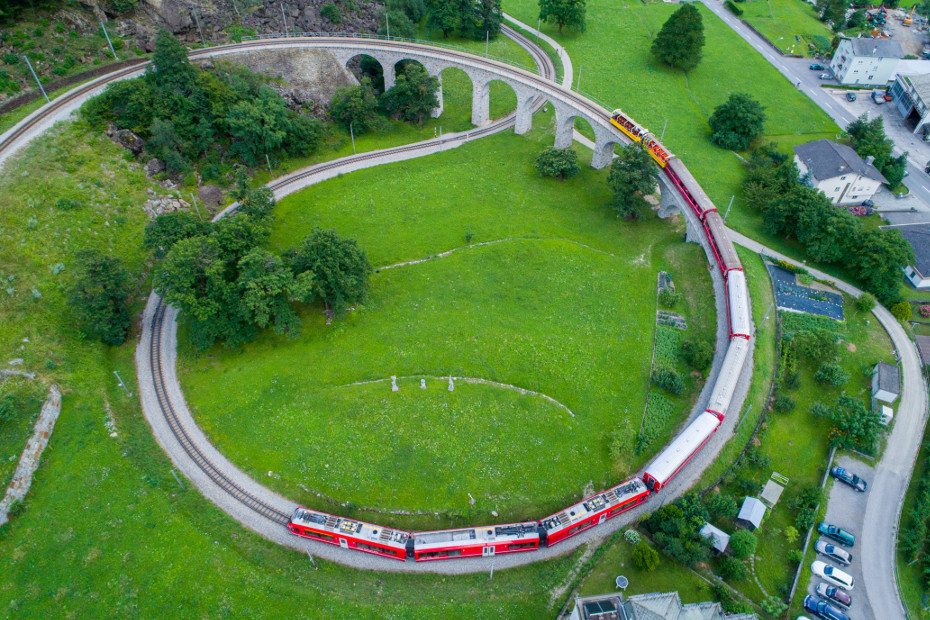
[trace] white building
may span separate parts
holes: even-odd
[[[894,104],[901,115],[909,125],[913,125],[913,132],[916,133],[921,130],[930,119],[930,74],[920,74],[912,75],[898,75],[888,92],[892,96]],[[930,64],[930,61],[918,61],[923,62]]]
[[[859,204],[871,198],[879,189],[887,181],[871,162],[871,158],[867,161],[858,156],[852,148],[825,139],[794,146],[795,156],[794,160],[799,169],[801,178],[810,186],[820,190],[836,205],[848,205]]]
[[[885,229],[897,229],[905,240],[910,244],[914,252],[915,259],[914,263],[903,268],[905,276],[910,283],[918,290],[930,290],[930,223],[915,223],[886,226],[880,228]]]
[[[903,50],[898,42],[891,39],[861,38],[847,38],[843,37],[834,54],[829,66],[837,80],[843,85],[886,86],[891,79],[899,60],[904,57]]]

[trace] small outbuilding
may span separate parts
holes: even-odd
[[[895,365],[891,365],[880,361],[874,368],[872,376],[872,396],[877,400],[890,404],[894,403],[900,394],[900,375],[899,368]]]
[[[757,498],[753,497],[746,497],[737,516],[737,524],[744,528],[754,530],[760,527],[766,511],[765,504]]]
[[[700,531],[701,536],[711,541],[712,548],[721,554],[725,553],[729,544],[730,536],[723,531],[709,523],[707,523]]]
[[[926,366],[930,366],[930,336],[917,335],[915,339],[921,360],[922,365]]]
[[[885,426],[889,425],[893,419],[893,409],[886,405],[882,405],[881,408],[880,419],[880,423]]]

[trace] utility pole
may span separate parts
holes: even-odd
[[[580,79],[581,75],[582,65],[579,64],[577,80],[576,85],[576,91],[580,92]]]
[[[126,391],[127,395],[131,397],[133,395],[132,394],[128,389],[122,380],[117,371],[114,370],[114,374],[115,374],[121,386]]]
[[[281,12],[282,10],[282,15],[284,30],[285,36],[288,36],[286,17],[284,10],[283,4],[283,0],[280,4]]]
[[[112,54],[115,60],[118,60],[118,58],[113,47],[107,31],[102,21],[99,21],[100,24]]]
[[[353,150],[353,154],[357,154],[356,147],[354,139],[354,134],[353,125],[354,124],[350,123],[350,135],[352,140]]]
[[[727,210],[723,219],[724,224],[725,223],[731,207],[733,203],[735,196],[736,195],[732,195]]]
[[[541,34],[540,30],[541,26],[541,18],[539,18],[538,23],[537,30],[536,41],[538,44],[540,34]]]
[[[489,32],[490,31],[486,30],[486,59],[489,55]]]
[[[205,39],[203,33],[199,20],[198,16],[198,12],[196,9],[193,13],[195,20],[197,24],[198,28],[202,41],[202,46],[206,47]]]
[[[196,199],[193,193],[191,191],[191,197],[199,218],[202,222],[204,220],[203,219],[198,207]]]
[[[41,91],[47,102],[50,102],[49,98],[44,89],[29,60],[27,56],[23,55],[22,57],[26,62],[31,72]]]
[[[386,27],[387,37],[390,38],[390,27],[389,16],[389,12],[385,12],[386,22]]]
[[[234,9],[239,17],[241,17],[241,13],[239,11],[235,0],[233,0],[233,3]]]
[[[666,119],[664,124],[662,133],[660,138],[660,142],[662,142],[664,141],[664,137],[668,122],[668,119]]]
[[[272,170],[269,157],[267,153],[267,151],[265,154],[267,166],[270,174],[272,171]]]

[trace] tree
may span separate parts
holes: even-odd
[[[332,2],[325,2],[320,9],[320,15],[334,24],[340,24],[342,21],[342,14],[338,7]]]
[[[181,240],[207,234],[210,229],[210,224],[201,220],[189,212],[185,211],[176,211],[158,216],[149,222],[145,228],[143,238],[143,247],[154,251],[156,258],[164,258],[175,244]]]
[[[705,500],[705,504],[709,512],[716,517],[720,517],[727,518],[736,516],[737,512],[737,503],[733,496],[725,493],[710,493]]]
[[[874,164],[877,169],[882,170],[891,157],[893,145],[892,141],[886,136],[883,124],[883,117],[879,115],[870,121],[866,113],[847,126],[847,132],[850,137],[853,149],[863,158],[870,156],[874,157]]]
[[[335,121],[343,125],[346,130],[352,129],[358,135],[379,128],[382,124],[377,112],[378,102],[369,79],[363,78],[359,86],[340,87],[336,91],[331,102],[330,115]]]
[[[368,291],[368,278],[372,270],[364,251],[359,248],[355,240],[342,238],[335,231],[316,228],[305,238],[300,246],[287,252],[285,258],[296,277],[308,272],[312,277],[312,289],[315,296],[323,300],[327,308],[338,314],[346,310],[350,305],[364,301]]]
[[[871,293],[863,292],[856,301],[856,308],[862,312],[869,312],[876,306],[876,299]]]
[[[785,393],[777,392],[772,399],[772,410],[781,413],[787,413],[791,411],[795,408],[796,404],[795,400]]]
[[[910,303],[906,301],[902,301],[893,305],[890,310],[895,317],[902,322],[906,322],[910,320],[912,316],[912,309]]]
[[[404,12],[408,19],[415,24],[420,22],[427,14],[428,9],[425,0],[389,0],[387,6],[389,10],[398,10]]]
[[[390,8],[384,12],[377,34],[384,36],[388,35],[390,30],[390,36],[404,38],[414,38],[416,34],[416,25],[408,16],[404,11],[398,8]]]
[[[380,98],[381,106],[391,115],[408,122],[416,122],[419,126],[438,105],[437,91],[439,87],[439,78],[429,75],[424,67],[417,63],[408,64],[403,73],[398,75],[394,86],[384,93]]]
[[[564,26],[584,32],[586,28],[586,0],[539,0],[539,18],[544,22],[557,24],[561,35]]]
[[[150,136],[146,144],[146,150],[154,156],[164,161],[166,166],[166,172],[172,176],[179,176],[189,171],[189,164],[183,152],[187,150],[184,142],[178,137],[172,122],[167,120],[155,118],[149,129]]]
[[[499,34],[503,17],[502,16],[501,0],[483,0],[479,2],[463,0],[461,4],[462,10],[462,22],[459,30],[463,37],[479,40],[487,36],[493,38]]]
[[[863,287],[873,294],[885,305],[892,305],[900,299],[901,268],[913,263],[915,259],[913,249],[897,230],[868,229],[861,232],[854,252],[850,252],[848,258],[850,265],[863,283]]]
[[[710,554],[710,542],[700,534],[700,530],[706,522],[709,515],[695,493],[689,493],[655,511],[644,523],[660,550],[677,561],[689,566],[707,560]]]
[[[684,383],[681,377],[674,370],[660,367],[653,370],[651,379],[654,384],[663,389],[675,395],[680,395],[684,390]]]
[[[871,450],[877,437],[880,423],[880,418],[878,412],[867,408],[857,399],[846,394],[840,394],[832,416],[834,426],[829,435],[830,444],[841,449],[856,447],[867,450]]]
[[[300,320],[289,305],[291,301],[305,303],[312,301],[314,294],[312,273],[306,272],[295,277],[292,271],[285,266],[281,259],[261,248],[254,248],[240,260],[237,284],[241,298],[241,308],[251,322],[261,328],[271,325],[275,333],[293,335],[299,334]]]
[[[613,160],[608,178],[608,185],[614,195],[613,204],[619,216],[629,219],[635,216],[638,210],[646,205],[644,196],[653,193],[657,187],[657,170],[649,154],[638,144],[634,143],[620,148],[618,154]]]
[[[834,30],[838,30],[844,25],[846,18],[846,10],[849,4],[844,0],[817,0],[816,8],[820,14],[821,20],[826,23],[830,23]]]
[[[632,560],[634,565],[641,570],[649,572],[653,571],[658,566],[660,558],[658,554],[654,548],[644,541],[641,541],[634,549],[632,553]]]
[[[762,135],[765,119],[764,107],[757,101],[745,93],[732,93],[726,102],[716,107],[709,121],[712,132],[711,141],[722,148],[733,150],[743,150],[747,148],[752,140]]]
[[[866,21],[866,13],[864,9],[856,9],[849,17],[846,23],[846,27],[851,29],[853,28],[857,28],[864,25]]]
[[[881,170],[887,181],[888,188],[894,188],[901,184],[906,173],[907,159],[908,152],[906,152],[898,157],[894,157],[888,160],[888,161]]]
[[[255,166],[265,154],[272,152],[283,146],[286,140],[289,127],[288,111],[282,99],[268,87],[261,87],[259,98],[249,101],[241,101],[233,106],[227,119],[230,134],[234,140],[232,151],[237,154],[249,165]]]
[[[732,549],[734,557],[741,559],[747,558],[755,552],[757,544],[757,539],[754,533],[745,529],[739,529],[730,537],[730,548]]]
[[[849,373],[844,370],[838,363],[828,362],[821,365],[813,377],[817,383],[838,387],[847,383],[849,379]]]
[[[562,180],[575,176],[580,170],[577,161],[577,153],[572,149],[558,149],[550,147],[546,149],[537,157],[535,165],[541,176],[546,177],[554,177]]]
[[[155,48],[152,59],[152,63],[146,74],[147,79],[164,95],[171,97],[183,97],[189,95],[193,91],[197,73],[187,57],[187,51],[171,33],[163,29],[156,34]]]
[[[446,38],[453,32],[459,29],[462,24],[462,2],[459,0],[429,0],[428,5],[428,18],[427,23],[428,27],[440,30]]]
[[[677,305],[680,300],[680,295],[671,285],[662,289],[658,296],[658,302],[661,307],[670,309]]]
[[[69,296],[69,305],[76,318],[80,331],[87,336],[93,337],[107,344],[116,346],[122,344],[128,335],[132,322],[128,307],[130,288],[129,276],[119,259],[102,255],[95,250],[84,250],[77,254],[77,277]]]
[[[696,370],[703,371],[709,366],[713,358],[713,348],[711,344],[703,340],[688,340],[682,346],[682,355],[687,363]]]
[[[697,9],[691,4],[687,3],[682,5],[663,25],[653,43],[651,51],[661,62],[684,71],[689,71],[699,64],[703,47],[705,42],[704,29],[701,16]]]
[[[718,571],[721,577],[725,580],[731,582],[736,582],[741,581],[748,576],[748,571],[743,563],[739,560],[733,557],[725,556],[720,561]]]

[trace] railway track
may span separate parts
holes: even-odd
[[[161,342],[164,318],[167,305],[159,298],[152,323],[152,333],[149,356],[150,356],[153,384],[160,408],[174,436],[184,451],[211,480],[233,498],[260,515],[278,524],[286,525],[290,518],[289,514],[274,507],[256,497],[231,480],[225,473],[206,457],[179,421],[165,386],[161,355]]]

